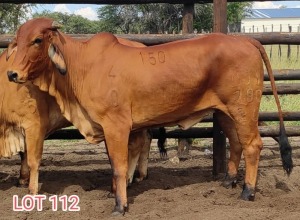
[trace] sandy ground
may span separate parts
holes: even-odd
[[[176,154],[175,143],[168,142],[171,147],[168,151],[169,159],[161,160],[154,141],[150,155],[149,178],[139,184],[135,184],[128,189],[129,211],[122,219],[211,219],[215,220],[224,219],[273,219],[300,220],[300,157],[299,138],[290,139],[293,146],[293,156],[295,167],[291,176],[287,177],[282,168],[277,144],[271,138],[264,139],[265,146],[262,152],[259,170],[256,198],[254,202],[240,201],[239,196],[242,190],[242,182],[244,171],[243,161],[240,168],[241,180],[235,189],[226,189],[220,186],[222,179],[222,175],[216,179],[212,175],[212,158],[207,152],[211,147],[211,143],[208,139],[194,142],[190,155],[178,163],[173,159]],[[111,171],[103,145],[89,145],[83,140],[78,141],[46,141],[42,164],[40,171],[40,193],[47,197],[40,212],[35,209],[31,211],[13,212],[13,195],[18,195],[20,199],[27,193],[27,189],[16,187],[20,164],[18,156],[8,159],[0,159],[0,219],[117,219],[111,216],[111,212],[114,206],[114,199],[106,197],[110,189]],[[58,211],[53,211],[51,204],[48,200],[51,195],[63,196],[77,195],[80,199],[78,212],[61,211],[62,207],[58,205]]]

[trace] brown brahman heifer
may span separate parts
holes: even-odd
[[[127,145],[130,131],[156,126],[178,125],[185,130],[197,123],[209,112],[215,112],[223,129],[230,141],[230,158],[228,164],[228,180],[236,178],[241,155],[243,152],[246,167],[245,182],[241,197],[246,201],[254,198],[260,152],[263,145],[258,129],[258,113],[263,87],[263,62],[265,63],[278,107],[280,120],[280,149],[284,168],[289,174],[292,169],[291,147],[288,142],[284,126],[273,75],[268,58],[262,45],[255,40],[220,34],[210,34],[198,38],[142,48],[129,47],[120,44],[114,35],[107,33],[99,33],[86,42],[77,41],[58,31],[59,25],[49,18],[37,18],[27,22],[20,27],[17,33],[17,53],[8,73],[9,80],[18,83],[32,82],[44,91],[55,97],[64,116],[76,126],[90,143],[99,143],[105,139],[114,174],[116,198],[116,204],[113,214],[124,213],[128,207],[126,190],[128,149]],[[93,132],[87,132],[88,127],[94,127]]]
[[[38,171],[42,155],[44,139],[51,133],[60,128],[69,126],[70,124],[63,116],[54,98],[47,93],[43,92],[29,82],[22,85],[13,84],[7,81],[7,69],[11,64],[13,59],[6,61],[7,50],[0,55],[0,80],[1,84],[0,91],[0,98],[1,102],[0,113],[0,157],[10,157],[20,152],[21,158],[21,165],[19,181],[18,185],[25,186],[29,183],[29,190],[34,193],[37,193],[38,187]],[[15,57],[13,53],[12,58]]]
[[[0,114],[0,157],[10,157],[18,153],[21,155],[21,165],[20,176],[18,185],[25,186],[29,185],[29,191],[35,195],[38,191],[38,171],[42,155],[44,139],[51,133],[60,128],[66,127],[72,125],[63,116],[54,98],[47,93],[41,91],[38,87],[28,83],[21,85],[14,84],[7,81],[7,68],[11,65],[14,55],[6,62],[7,50],[0,55],[0,79],[1,83],[0,94],[1,103]],[[148,158],[151,141],[151,137],[148,131],[145,129],[138,132],[132,133],[129,140],[129,149],[128,162],[129,162],[128,181],[129,185],[133,180],[133,176],[137,162],[138,164],[138,171],[140,176],[136,179],[138,182],[144,179],[147,175]],[[133,42],[125,39],[119,39],[119,41],[126,45],[139,46],[145,46],[137,42]],[[14,47],[14,43],[12,43],[9,48]]]

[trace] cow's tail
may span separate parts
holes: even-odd
[[[272,90],[276,103],[278,110],[279,117],[280,123],[280,129],[279,142],[280,152],[282,160],[284,170],[286,171],[288,175],[292,172],[293,167],[292,154],[292,148],[290,144],[289,143],[286,132],[283,120],[283,115],[280,103],[278,96],[277,90],[273,73],[268,57],[264,48],[261,44],[261,43],[254,39],[250,38],[248,38],[248,39],[252,45],[253,44],[260,52],[262,58],[266,67],[267,72],[270,79]]]

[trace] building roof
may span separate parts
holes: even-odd
[[[248,14],[246,18],[254,19],[271,18],[300,18],[300,8],[283,8],[281,9],[251,9],[250,13]]]

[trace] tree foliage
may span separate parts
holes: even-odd
[[[11,33],[9,34],[15,33],[20,24],[24,22],[29,17],[29,13],[34,5],[32,4],[16,4],[0,3],[0,34]]]
[[[63,25],[62,30],[63,32],[71,34],[84,34],[88,33],[90,34],[94,34],[100,31],[100,26],[98,21],[92,21],[85,18],[79,15],[62,13],[60,12],[51,12],[46,10],[42,12],[33,14],[33,17],[48,17],[53,19]]]
[[[250,8],[251,10],[253,2],[245,2],[239,3],[233,2],[235,3],[228,3],[227,8],[227,17],[228,25],[230,29],[230,31],[234,31],[235,32],[240,31],[240,23],[242,19],[250,13]]]
[[[183,4],[139,4],[135,5],[108,5],[98,8],[97,12],[101,23],[101,26],[103,30],[115,33],[169,33],[180,33],[182,26]],[[211,31],[213,26],[213,4],[195,4],[194,17],[194,29],[197,29],[199,33],[203,31],[207,32]],[[228,23],[230,27],[235,27],[234,31],[239,25],[241,20],[247,13],[253,4],[245,1],[244,3],[228,3]]]
[[[210,32],[212,31],[213,23],[213,4],[197,4],[195,5],[194,24],[194,29],[195,29],[199,32]]]
[[[100,20],[101,29],[109,32],[116,33],[129,33],[136,32],[137,30],[138,24],[137,26],[138,20],[138,12],[136,9],[136,5],[108,5],[106,6],[100,7],[98,10],[98,17]]]
[[[167,4],[143,4],[141,5],[137,5],[139,16],[139,24],[142,32],[157,33],[171,33],[176,32],[178,33],[181,29],[182,16],[183,6],[174,4],[175,5]]]
[[[178,5],[162,4],[144,4],[140,5],[107,5],[99,8],[97,12],[102,25],[102,28],[108,31],[115,33],[158,33],[171,32],[175,29],[178,29],[178,25],[181,21],[180,16],[181,16],[182,6]]]
[[[107,5],[97,8],[98,21],[91,21],[79,15],[69,14],[57,12],[44,11],[40,13],[35,13],[32,17],[50,17],[64,25],[62,31],[73,34],[81,34],[88,33],[92,34],[103,31],[128,34],[129,33],[180,33],[182,26],[183,4],[137,4],[133,5]],[[0,3],[0,33],[14,33],[20,24],[27,20],[29,13],[34,5],[32,4],[6,4]],[[194,28],[199,32],[211,32],[213,25],[213,4],[195,4],[194,17]],[[241,19],[248,13],[253,3],[246,2],[241,3],[228,3],[228,25],[232,31],[237,31],[240,25]]]

